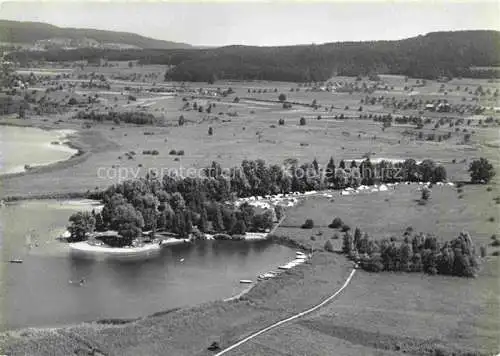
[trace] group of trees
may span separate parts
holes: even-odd
[[[148,174],[147,178],[128,181],[109,187],[100,197],[105,204],[101,213],[76,213],[71,216],[69,230],[73,240],[81,240],[86,238],[87,234],[95,231],[116,230],[121,237],[112,240],[113,245],[118,246],[130,245],[133,239],[141,235],[143,231],[170,231],[181,237],[187,237],[192,232],[194,227],[203,232],[208,232],[234,234],[243,234],[248,231],[264,231],[271,228],[277,217],[275,209],[268,209],[262,212],[258,212],[248,204],[243,204],[238,207],[232,204],[225,203],[231,195],[228,182],[221,176],[209,178],[180,178],[173,176],[156,177]]]
[[[88,120],[100,122],[111,121],[117,124],[122,123],[120,122],[142,125],[154,125],[157,121],[156,117],[152,113],[138,112],[115,112],[111,111],[107,112],[97,112],[93,111],[87,112],[83,111],[79,111],[75,117],[77,119]]]
[[[368,158],[359,163],[354,160],[350,162],[340,161],[337,168],[333,159],[331,157],[326,167],[326,178],[327,186],[337,189],[343,189],[349,187],[355,187],[361,185],[372,185],[376,183],[392,183],[397,181],[420,182],[438,182],[445,181],[447,177],[445,168],[441,165],[437,165],[433,160],[427,159],[419,163],[412,159],[408,159],[401,162],[397,162],[381,161],[377,163],[372,163]]]
[[[438,274],[470,277],[474,276],[478,266],[475,249],[470,236],[467,232],[460,233],[458,237],[443,243],[434,235],[414,234],[411,228],[407,229],[401,242],[394,238],[379,240],[370,239],[367,233],[363,234],[357,227],[353,235],[349,232],[345,233],[343,239],[343,252],[350,258],[359,263],[363,269],[374,272],[387,271],[422,272],[433,274]]]

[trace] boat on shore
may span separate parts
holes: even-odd
[[[251,280],[242,279],[241,281],[240,279],[240,283],[245,284],[250,284],[254,282]]]

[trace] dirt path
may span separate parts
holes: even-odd
[[[328,303],[344,290],[350,282],[356,271],[357,270],[353,269],[348,277],[340,289],[339,289],[333,294],[322,302],[302,312],[280,321],[273,324],[252,334],[244,339],[230,346],[224,350],[216,354],[215,356],[221,356],[234,349],[249,341],[266,332],[282,325],[286,323],[294,320],[311,313],[317,310]]]

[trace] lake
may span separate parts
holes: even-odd
[[[36,128],[26,127],[4,126],[0,126],[0,174],[17,173],[25,171],[25,165],[36,166],[49,164],[68,159],[73,155],[77,153],[77,150],[71,148],[64,144],[65,137],[73,132],[70,130],[51,130],[49,131]],[[58,142],[58,144],[53,143]]]
[[[249,286],[238,283],[241,278],[255,280],[256,276],[294,259],[295,250],[266,241],[256,242],[227,242],[223,241],[201,242],[194,245],[166,247],[157,258],[141,262],[124,262],[81,260],[70,257],[68,245],[55,239],[65,228],[69,215],[80,210],[98,208],[93,201],[64,201],[48,200],[43,201],[25,201],[9,204],[0,208],[0,239],[2,255],[0,281],[1,328],[5,330],[31,326],[55,326],[107,318],[134,318],[177,307],[191,306],[205,302],[227,298],[240,292]],[[85,278],[86,282],[83,286],[69,283]],[[23,264],[8,263],[9,259],[23,259]],[[28,248],[29,242],[37,247]]]

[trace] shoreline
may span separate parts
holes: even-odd
[[[274,277],[263,280],[256,279],[246,288],[237,294],[215,301],[203,303],[199,305],[189,307],[169,309],[165,311],[159,311],[149,315],[141,316],[132,319],[122,318],[102,319],[62,325],[56,326],[29,326],[11,329],[0,330],[0,341],[3,333],[13,333],[21,331],[39,332],[46,331],[53,332],[62,329],[84,325],[100,324],[107,325],[122,325],[168,313],[179,310],[187,310],[203,305],[218,302],[228,303],[238,301],[242,299],[254,289],[264,282],[278,278],[281,274],[288,274],[304,265],[304,262],[281,272]],[[95,246],[88,244],[88,240],[67,244],[70,248],[70,254],[76,253],[78,257],[85,258],[115,258],[119,257],[123,258],[138,257],[144,258],[155,257],[163,248],[194,242],[188,239],[178,239],[170,238],[162,241],[160,244],[150,244],[140,247],[116,248],[111,247]],[[306,246],[289,238],[280,237],[273,234],[274,232],[287,217],[285,214],[263,238],[245,238],[238,240],[220,240],[221,242],[228,241],[232,241],[249,243],[266,241],[298,250],[309,251]],[[146,255],[136,256],[137,252],[142,253],[146,252]],[[311,259],[308,257],[305,264],[311,264]],[[201,240],[202,243],[214,240],[212,239]]]
[[[54,355],[67,355],[70,347],[73,351],[76,346],[88,349],[88,344],[80,342],[79,335],[91,340],[94,348],[100,350],[105,354],[124,354],[140,350],[142,354],[204,355],[208,340],[217,335],[224,339],[223,346],[231,344],[233,339],[239,339],[239,334],[242,330],[255,331],[265,325],[270,324],[305,310],[319,303],[343,282],[350,271],[351,264],[346,260],[333,253],[318,252],[308,262],[283,272],[277,277],[257,282],[234,296],[179,309],[161,311],[135,319],[104,319],[62,326],[27,327],[2,331],[0,335],[0,351],[9,354],[13,353],[30,354],[31,349],[44,350]],[[177,339],[181,344],[183,336],[190,340],[186,347],[178,348],[173,341]],[[146,337],[138,345],[126,344],[137,337]],[[227,330],[228,323],[241,318],[231,330]],[[167,332],[167,337],[158,337],[158,333]],[[307,293],[310,297],[304,298],[303,293]],[[166,352],[158,351],[157,345]],[[151,336],[156,341],[146,340]],[[169,328],[174,336],[168,333]],[[206,325],[207,320],[211,326]]]
[[[67,159],[61,160],[46,164],[40,165],[36,165],[28,169],[21,172],[16,172],[0,174],[0,181],[6,179],[11,179],[33,174],[50,172],[65,168],[67,168],[83,162],[90,157],[90,151],[87,150],[83,142],[83,138],[79,131],[64,135],[65,142],[60,144],[77,151]],[[0,122],[0,126],[7,126],[35,128],[47,131],[59,131],[62,129],[57,129],[53,127],[50,128],[46,126],[38,126],[33,124],[27,125],[18,125],[11,123]]]
[[[256,280],[246,288],[235,295],[228,297],[191,306],[179,307],[158,311],[151,314],[141,316],[134,318],[107,318],[57,325],[29,326],[0,330],[0,345],[1,347],[2,337],[18,333],[32,334],[36,334],[44,332],[56,332],[70,328],[83,327],[91,327],[95,325],[116,326],[128,325],[135,322],[142,321],[180,311],[188,311],[191,309],[218,303],[227,303],[238,302],[262,284],[278,278],[281,275],[289,275],[299,268],[305,265],[313,265],[310,258],[306,262],[297,265],[287,270],[283,271],[275,277],[262,280]],[[158,249],[148,245],[147,249],[153,252],[158,252],[163,248],[181,244],[189,243],[188,239],[177,239],[177,241],[165,240],[165,243],[158,245]],[[111,251],[100,251],[92,257],[104,255],[109,252],[113,255],[117,255],[128,251],[133,253],[134,248],[126,249],[105,247]],[[287,244],[285,240],[273,239],[273,236],[268,235],[265,239],[260,239],[257,241],[270,241],[270,242],[293,248],[294,244]],[[69,245],[80,245],[86,241],[74,243],[69,243]],[[247,240],[243,239],[234,241],[251,242],[256,240]],[[294,247],[298,249],[308,250],[306,248]],[[96,252],[88,250],[80,250],[86,252]],[[299,243],[295,246],[302,246]]]

